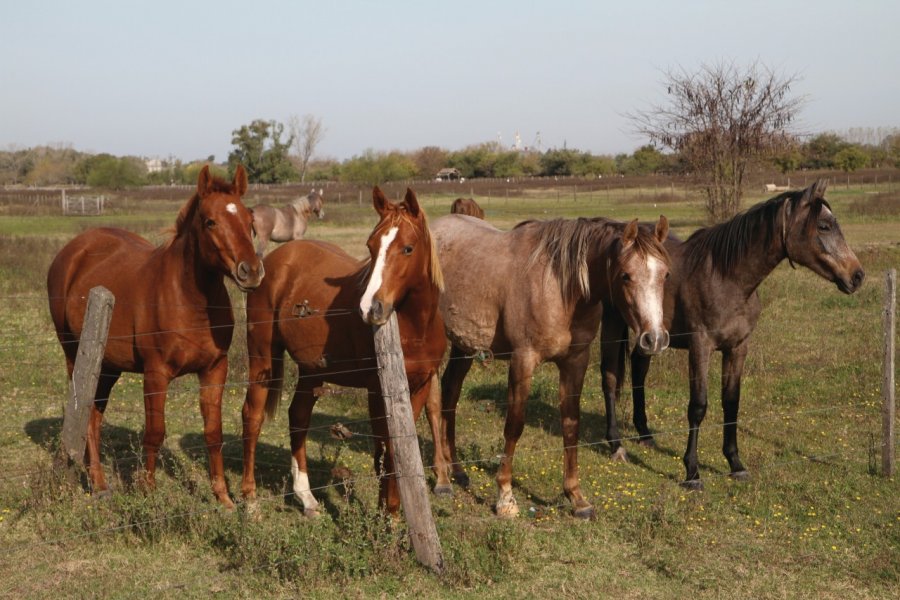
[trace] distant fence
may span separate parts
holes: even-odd
[[[90,215],[99,215],[103,213],[105,199],[105,195],[90,195],[68,196],[64,188],[61,192],[60,204],[63,215],[77,215],[81,216]]]

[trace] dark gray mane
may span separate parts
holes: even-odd
[[[782,234],[779,217],[783,212],[786,203],[790,203],[790,214],[794,216],[798,204],[803,196],[805,190],[798,190],[784,193],[753,206],[729,220],[713,226],[697,230],[685,242],[686,247],[685,264],[688,274],[703,265],[708,256],[712,262],[713,269],[724,277],[733,274],[741,262],[750,252],[769,247],[774,239],[779,239]],[[813,203],[812,211],[817,215],[822,206],[827,204],[824,199],[820,198]]]

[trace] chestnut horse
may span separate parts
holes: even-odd
[[[688,350],[690,391],[688,410],[689,435],[684,460],[686,475],[683,485],[690,489],[702,489],[698,466],[697,447],[699,428],[707,409],[707,380],[710,356],[715,350],[722,353],[721,399],[724,413],[723,452],[729,464],[731,477],[742,479],[749,475],[738,456],[737,425],[741,378],[751,336],[762,310],[757,288],[782,260],[802,265],[835,284],[840,291],[850,295],[862,285],[865,274],[858,259],[848,245],[824,195],[826,184],[821,180],[804,190],[787,192],[756,205],[726,222],[697,231],[683,242],[671,236],[665,244],[672,258],[672,275],[666,284],[666,305],[665,322],[671,333],[672,347]],[[647,426],[644,385],[650,364],[650,357],[632,354],[634,424],[644,443],[651,444],[653,439]],[[615,376],[621,381],[622,374],[620,369]],[[618,388],[613,381],[611,390]]]
[[[458,198],[451,204],[451,214],[462,214],[472,216],[480,219],[484,219],[484,211],[473,198]]]
[[[293,489],[308,516],[318,514],[318,502],[311,491],[308,475],[306,438],[316,397],[315,389],[325,383],[368,389],[368,408],[375,437],[374,460],[376,472],[393,473],[393,463],[375,354],[372,325],[382,325],[396,311],[414,415],[416,419],[427,401],[433,438],[440,441],[437,371],[447,343],[438,309],[438,297],[444,283],[425,215],[413,191],[408,189],[402,204],[392,205],[377,186],[373,192],[374,207],[381,218],[366,242],[372,259],[360,262],[332,244],[306,240],[290,242],[271,252],[265,260],[268,277],[247,299],[249,384],[243,409],[244,466],[241,493],[252,507],[256,492],[254,473],[255,450],[265,411],[270,418],[274,415],[282,392],[285,350],[298,365],[299,374],[289,411]],[[391,476],[381,480],[379,501],[390,513],[398,510],[399,498],[395,479]],[[444,454],[436,451],[439,464]]]
[[[636,220],[626,224],[602,218],[524,222],[505,233],[483,221],[463,215],[449,215],[436,220],[433,227],[447,288],[439,303],[451,346],[450,359],[442,378],[443,446],[457,482],[466,487],[468,480],[457,459],[455,436],[455,412],[463,382],[476,353],[486,352],[510,361],[504,455],[496,478],[499,490],[496,513],[507,518],[519,513],[511,487],[513,454],[525,422],[525,404],[530,391],[533,370],[544,361],[553,361],[559,369],[559,397],[564,445],[565,491],[578,517],[589,518],[594,510],[581,493],[578,477],[577,450],[582,385],[589,362],[590,346],[596,335],[602,312],[617,312],[638,334],[640,350],[652,354],[665,350],[669,340],[662,321],[663,287],[670,259],[662,245],[668,230],[667,220],[661,216],[653,235],[639,228]],[[446,471],[438,471],[438,485],[449,485]]]
[[[253,218],[253,231],[257,238],[257,254],[263,256],[269,241],[282,242],[298,239],[302,239],[307,229],[308,222],[313,212],[321,220],[325,214],[322,188],[317,192],[314,188],[307,196],[299,197],[284,207],[278,208],[263,204],[258,205],[252,208]]]
[[[239,165],[231,183],[212,177],[207,166],[200,173],[196,192],[179,211],[173,238],[158,248],[131,232],[112,228],[99,228],[83,232],[63,247],[50,265],[47,282],[50,312],[66,358],[68,376],[71,380],[85,309],[85,300],[91,288],[102,284],[114,294],[115,302],[98,385],[88,425],[86,456],[93,491],[105,492],[107,488],[99,456],[101,423],[111,390],[123,371],[144,373],[143,391],[146,422],[143,443],[146,454],[147,484],[153,485],[158,452],[165,435],[164,409],[168,385],[173,378],[189,373],[197,373],[200,381],[200,405],[210,462],[209,469],[213,492],[221,504],[232,507],[223,473],[221,401],[228,368],[227,355],[232,337],[234,319],[224,277],[229,277],[245,292],[258,286],[263,278],[264,268],[251,243],[251,213],[240,200],[247,188],[247,178],[243,167]]]

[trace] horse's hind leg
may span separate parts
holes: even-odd
[[[302,504],[306,516],[319,516],[319,504],[312,492],[309,480],[306,443],[314,405],[317,399],[313,392],[315,385],[321,385],[320,381],[304,378],[301,370],[299,374],[292,401],[289,408],[289,422],[292,458],[291,463],[291,471],[293,483],[293,493]]]
[[[455,436],[456,410],[460,395],[463,382],[474,360],[456,346],[452,346],[450,356],[441,379],[442,450],[445,454],[445,461],[450,463],[453,478],[461,487],[468,487],[470,482],[468,475],[459,463],[456,447]],[[443,483],[438,474],[438,485]]]
[[[728,461],[731,469],[730,476],[736,479],[746,479],[749,475],[739,459],[737,441],[737,423],[739,407],[741,375],[748,348],[748,344],[744,343],[733,349],[723,351],[722,364],[722,403],[724,415],[723,442],[723,453]]]
[[[436,477],[436,483],[433,492],[438,495],[452,495],[452,487],[448,476],[449,470],[449,460],[448,455],[443,448],[443,440],[440,389],[437,373],[433,373],[427,382],[411,396],[411,401],[414,419],[417,421],[424,404],[426,410],[426,414],[430,427],[434,444],[434,470]]]
[[[94,402],[91,408],[86,437],[85,460],[91,484],[93,494],[102,497],[109,494],[108,488],[100,459],[100,434],[103,417],[108,401],[111,390],[120,377],[120,373],[113,371],[101,371],[99,378]]]
[[[594,516],[594,509],[581,493],[578,471],[578,448],[580,417],[580,401],[584,379],[590,360],[590,348],[588,344],[579,354],[559,363],[559,398],[564,448],[564,492],[571,502],[575,517],[588,519]]]

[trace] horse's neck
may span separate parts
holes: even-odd
[[[731,273],[724,278],[740,288],[748,298],[755,292],[758,287],[772,272],[787,255],[781,229],[782,225],[782,217],[778,217],[772,226],[772,231],[766,231],[766,227],[761,227],[757,233],[757,239],[750,243],[749,247]]]
[[[175,239],[161,254],[160,259],[162,272],[172,281],[176,281],[180,284],[170,289],[188,298],[196,299],[201,298],[209,298],[224,289],[224,276],[219,273],[200,264],[199,250],[195,239],[188,235],[184,235]]]
[[[427,284],[414,288],[404,300],[402,310],[398,310],[398,321],[404,324],[404,328],[408,328],[412,330],[425,332],[432,326],[438,316],[439,292],[433,283],[429,282]]]

